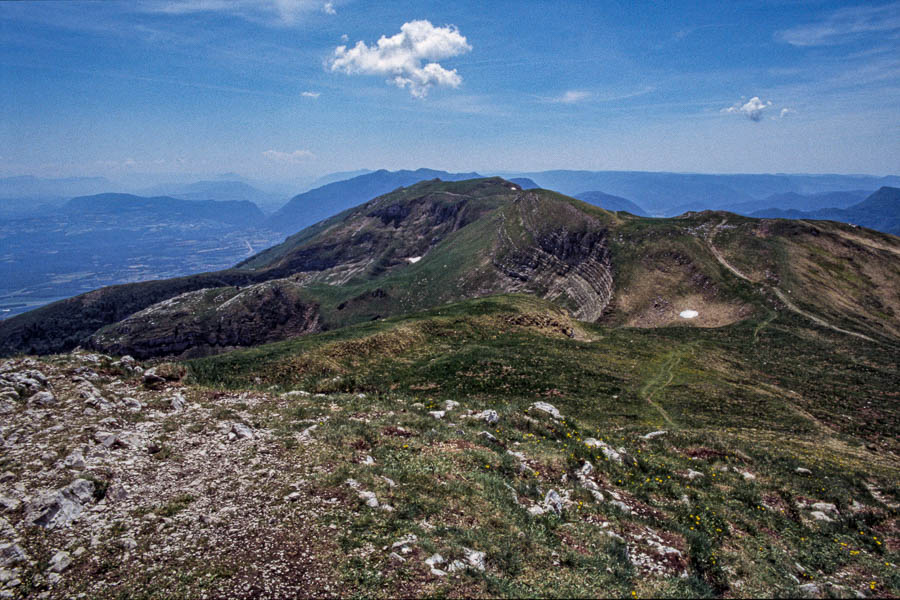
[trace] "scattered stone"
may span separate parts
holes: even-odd
[[[643,439],[647,440],[651,440],[661,436],[667,435],[667,431],[663,430],[661,430],[657,431],[651,432],[643,436]]]
[[[62,550],[55,553],[51,559],[49,564],[48,571],[56,573],[60,573],[67,569],[72,564],[72,556],[67,552]]]
[[[586,438],[583,443],[588,447],[600,449],[606,459],[619,464],[623,464],[624,461],[622,453],[614,449],[604,442],[593,438]]]
[[[551,404],[541,401],[537,401],[531,404],[531,408],[549,414],[553,418],[559,420],[563,418],[563,417],[557,408]]]
[[[796,473],[802,475],[810,475],[813,473],[809,469],[801,467],[797,467],[795,470]]]
[[[250,427],[243,423],[235,422],[232,425],[229,435],[229,439],[254,439],[254,434]]]
[[[813,511],[809,514],[816,520],[827,522],[833,522],[833,519],[831,518],[823,512],[819,511]]]
[[[372,508],[378,508],[379,504],[375,493],[370,491],[358,491],[358,497],[365,502],[366,505]]]
[[[17,544],[13,543],[0,544],[0,567],[8,567],[28,560],[28,557],[23,548]]]
[[[798,590],[805,595],[814,596],[819,596],[821,592],[819,586],[813,583],[810,583],[799,586]]]
[[[304,442],[308,442],[312,440],[312,432],[318,428],[318,423],[306,428],[299,435],[299,439]]]
[[[628,505],[623,502],[619,500],[612,500],[610,503],[620,509],[623,513],[628,514],[632,514],[632,509]]]
[[[178,393],[171,399],[171,406],[173,410],[177,412],[181,412],[185,407],[185,400],[182,394]]]
[[[752,481],[756,479],[755,475],[747,471],[738,471],[738,472],[744,479],[748,481]]]
[[[118,436],[114,433],[103,431],[99,431],[94,434],[94,439],[108,449],[114,447],[118,443],[120,443]]]
[[[463,549],[466,560],[472,567],[479,571],[485,571],[486,567],[485,562],[486,554],[485,552],[477,551],[464,547]]]
[[[32,395],[28,400],[28,404],[35,404],[39,406],[45,406],[55,404],[57,400],[55,396],[51,392],[47,391],[40,391]]]
[[[445,411],[449,411],[453,410],[459,406],[460,404],[459,402],[452,400],[446,400],[444,405]]]
[[[164,383],[165,383],[165,379],[158,375],[155,368],[152,368],[145,371],[142,376],[142,382],[144,386],[149,389],[155,388]]]
[[[302,497],[302,494],[298,491],[296,491],[291,493],[284,497],[284,500],[290,502],[294,502],[298,500]]]
[[[119,546],[126,550],[134,550],[138,545],[137,541],[131,537],[123,537],[118,542]]]
[[[385,481],[388,486],[388,487],[392,488],[396,487],[396,483],[391,479],[387,477],[382,475],[381,478]]]
[[[5,511],[12,512],[16,511],[19,507],[21,503],[18,499],[10,496],[0,496],[0,507]]]
[[[494,443],[499,444],[499,440],[493,435],[489,432],[485,431],[481,431],[478,435],[483,438],[492,443]]]
[[[371,466],[376,464],[374,459],[371,455],[366,455],[366,457],[360,463],[367,466]]]
[[[78,479],[67,486],[45,495],[27,505],[25,522],[50,529],[66,526],[79,517],[84,509],[84,505],[91,501],[95,490],[94,482],[84,479]]]
[[[474,415],[475,418],[485,421],[488,425],[494,425],[499,422],[499,415],[494,409],[488,409]]]
[[[438,570],[437,566],[442,564],[446,561],[440,554],[435,553],[432,556],[425,560],[425,564],[429,566],[431,571],[431,574],[437,576],[442,577],[447,575],[447,572],[439,569]]]
[[[553,489],[549,489],[545,496],[544,504],[548,509],[552,510],[559,515],[562,513],[563,504],[562,499],[558,493]]]
[[[545,511],[544,510],[541,506],[537,505],[534,505],[530,507],[529,506],[528,511],[531,516],[538,516],[543,515]]]
[[[418,541],[418,537],[414,534],[408,534],[392,544],[391,548],[394,550],[407,548]]]
[[[66,468],[77,470],[83,470],[86,466],[85,460],[81,450],[76,449],[68,455],[64,461],[64,464]]]
[[[6,483],[11,481],[15,479],[15,474],[11,471],[6,471],[0,475],[0,483]]]
[[[436,419],[441,419],[445,416],[446,412],[446,411],[441,410],[437,410],[435,411],[429,411],[429,415]]]
[[[690,469],[689,469],[684,477],[691,481],[693,481],[704,476],[704,473]]]
[[[813,504],[812,504],[811,508],[814,510],[829,513],[837,514],[839,512],[835,504],[822,502],[818,502]]]
[[[137,399],[131,397],[127,397],[123,399],[124,406],[129,410],[136,412],[142,410],[143,406]]]

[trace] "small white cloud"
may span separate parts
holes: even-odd
[[[584,101],[593,96],[590,92],[574,90],[568,90],[560,96],[552,99],[553,102],[572,104]]]
[[[349,41],[349,37],[348,34],[345,33],[340,36],[341,41],[346,43],[347,42]]]
[[[268,159],[274,162],[289,164],[299,164],[315,157],[313,153],[307,150],[296,150],[292,152],[284,152],[273,150],[268,150],[263,152],[263,155]]]
[[[755,122],[759,122],[762,118],[764,110],[772,106],[772,101],[762,102],[759,97],[753,97],[743,105],[739,102],[732,106],[721,110],[722,112],[730,114],[740,114]]]
[[[389,37],[382,36],[372,47],[361,41],[351,48],[343,45],[337,47],[329,66],[332,71],[350,74],[378,75],[389,76],[388,82],[402,88],[407,88],[414,97],[424,98],[433,86],[458,87],[463,80],[455,69],[446,69],[435,61],[463,54],[472,50],[466,39],[454,25],[435,27],[427,19],[404,23],[399,34]]]
[[[305,91],[301,93],[301,96],[305,98],[315,99],[319,98],[321,94],[320,92]]]
[[[329,15],[335,15],[336,11],[334,7],[333,2],[326,2],[323,6],[322,8],[323,12],[324,12]]]
[[[784,118],[787,115],[796,112],[792,109],[786,107],[781,109],[780,114],[780,118]]]

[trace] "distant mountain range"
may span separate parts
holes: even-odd
[[[472,179],[480,177],[478,173],[452,173],[423,168],[413,171],[405,170],[395,171],[379,170],[349,179],[328,184],[293,197],[288,203],[267,219],[266,226],[271,229],[289,234],[295,233],[313,224],[393,190],[427,180],[438,179],[449,181]]]
[[[287,197],[282,195],[263,191],[242,181],[226,180],[209,180],[185,184],[166,184],[155,186],[143,191],[141,195],[152,196],[167,196],[187,200],[244,201],[252,202],[265,212],[270,213],[275,211],[285,204]]]
[[[847,208],[827,208],[811,211],[807,211],[779,208],[771,208],[753,212],[750,216],[770,218],[803,219],[828,220],[837,221],[858,225],[896,235],[900,235],[900,189],[891,187],[883,187],[862,201]]]
[[[67,213],[76,220],[90,220],[105,217],[115,217],[125,219],[164,219],[169,220],[180,219],[187,223],[203,220],[238,226],[251,226],[259,224],[264,218],[264,213],[252,202],[244,200],[239,201],[187,200],[164,196],[154,197],[146,197],[128,194],[107,193],[98,195],[77,197],[70,200],[62,207],[62,211]]]
[[[626,198],[647,210],[652,216],[675,216],[688,211],[709,210],[729,210],[736,206],[755,206],[761,208],[767,204],[759,202],[776,194],[794,193],[807,196],[831,192],[844,192],[854,190],[874,191],[884,186],[900,187],[900,176],[830,175],[751,174],[725,175],[626,171],[582,171],[557,170],[550,171],[508,174],[512,177],[527,177],[543,188],[570,195],[576,195],[590,191],[598,191]]]
[[[592,191],[575,195],[574,197],[594,205],[610,211],[625,211],[638,216],[649,216],[641,207],[627,199],[597,191]]]
[[[58,352],[83,344],[111,353],[146,357],[168,355],[195,356],[378,320],[498,293],[523,293],[552,301],[577,320],[633,327],[666,327],[684,325],[719,327],[771,312],[776,300],[801,317],[806,309],[835,331],[850,331],[866,339],[896,339],[900,334],[896,295],[898,238],[829,221],[766,221],[720,212],[701,212],[667,220],[617,213],[544,189],[523,191],[517,184],[497,178],[447,182],[431,179],[378,196],[316,224],[226,270],[106,288],[59,302],[0,322],[0,353]],[[897,190],[884,190],[867,201],[873,209],[892,205]],[[555,328],[552,322],[538,320],[542,327]],[[831,267],[842,260],[840,273]]]
[[[67,198],[75,196],[109,191],[115,184],[102,177],[79,177],[50,179],[31,176],[0,177],[0,198]]]

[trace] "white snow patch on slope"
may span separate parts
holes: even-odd
[[[422,257],[420,256],[418,257],[411,257],[407,258],[408,261],[413,264],[419,261]]]
[[[700,314],[697,311],[693,310],[685,310],[679,313],[680,318],[691,319],[696,317]]]

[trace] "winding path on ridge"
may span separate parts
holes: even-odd
[[[656,374],[641,388],[640,392],[646,401],[658,411],[667,425],[673,429],[677,429],[678,427],[659,403],[654,400],[654,396],[660,392],[674,380],[674,368],[681,362],[681,353],[678,351],[671,351],[667,358]]]
[[[776,287],[766,285],[788,309],[806,318],[823,327],[831,329],[837,332],[858,337],[867,341],[876,342],[873,338],[860,333],[847,330],[838,327],[820,318],[801,309],[792,302],[783,291]],[[707,243],[712,253],[718,262],[738,277],[750,283],[765,285],[760,282],[754,281],[729,264],[715,246],[713,240],[718,231],[726,224],[727,219],[723,219],[707,236]]]

